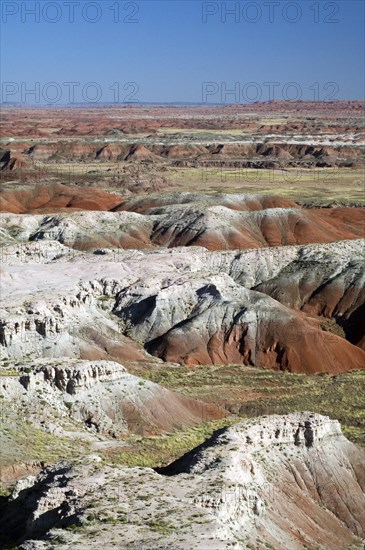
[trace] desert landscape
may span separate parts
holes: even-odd
[[[2,287],[0,331],[1,487],[0,547],[28,550],[104,549],[147,550],[345,549],[361,550],[365,539],[365,465],[364,461],[365,393],[365,205],[364,184],[365,150],[364,103],[359,101],[299,102],[273,101],[255,104],[218,106],[144,105],[49,107],[3,106],[1,123],[0,192],[1,283]]]

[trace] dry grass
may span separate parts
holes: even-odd
[[[357,202],[365,204],[365,186],[364,171],[359,169],[294,169],[284,170],[248,169],[227,169],[218,166],[217,168],[212,167],[188,168],[170,168],[163,174],[183,191],[200,191],[234,193],[273,194],[297,200],[314,200],[326,202],[335,201],[342,201]]]
[[[365,416],[365,371],[358,371],[337,375],[314,375],[294,374],[286,372],[277,372],[238,365],[229,366],[205,366],[170,368],[163,366],[144,370],[143,376],[183,394],[202,399],[209,403],[214,403],[223,406],[234,415],[236,420],[266,414],[285,414],[295,411],[313,411],[338,419],[341,423],[345,434],[353,441],[360,444],[364,444]]]

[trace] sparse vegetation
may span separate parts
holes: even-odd
[[[320,327],[321,326],[322,330],[333,333],[334,334],[343,338],[347,338],[344,329],[339,325],[338,325],[334,319],[324,319],[321,323]]]
[[[13,369],[6,370],[2,369],[1,371],[0,369],[0,377],[6,377],[8,376],[15,377],[19,376],[19,372],[17,370]]]
[[[172,461],[200,444],[212,435],[215,430],[228,425],[234,423],[234,418],[226,418],[224,419],[207,422],[203,422],[195,427],[177,431],[173,434],[149,437],[132,437],[127,440],[129,447],[121,452],[119,451],[110,451],[108,458],[115,464],[122,464],[130,466],[137,466],[156,467],[166,465]]]
[[[175,526],[170,522],[162,519],[159,519],[155,520],[148,521],[147,524],[150,528],[152,531],[156,531],[165,535],[170,535],[175,530]]]
[[[309,410],[336,418],[341,422],[344,434],[351,440],[359,444],[364,444],[365,414],[365,371],[357,371],[336,375],[308,375],[259,369],[238,365],[224,366],[203,366],[171,368],[155,366],[139,374],[170,389],[220,405],[234,415],[236,421],[243,418],[272,414],[286,414],[293,411]]]

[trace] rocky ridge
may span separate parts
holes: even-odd
[[[284,417],[272,416],[241,422],[217,433],[209,440],[166,468],[157,472],[149,468],[117,469],[101,465],[91,457],[81,465],[62,463],[46,468],[38,476],[19,483],[10,502],[4,510],[2,522],[9,525],[7,541],[17,542],[25,550],[65,549],[76,544],[87,544],[91,549],[103,546],[109,550],[119,545],[121,539],[126,549],[138,548],[153,549],[171,548],[180,549],[202,548],[218,550],[229,548],[243,550],[253,543],[278,549],[283,547],[295,550],[315,544],[320,549],[338,548],[343,550],[351,544],[360,549],[364,530],[364,453],[344,437],[338,422],[316,414],[306,413],[293,413]],[[13,511],[15,507],[22,512],[14,516]],[[149,507],[140,505],[147,499]],[[107,524],[107,532],[102,528]]]
[[[363,351],[333,331],[323,330],[323,318],[335,323],[339,321],[349,333],[356,317],[360,315],[364,304],[362,255],[363,241],[355,240],[325,245],[293,246],[241,251],[210,252],[202,248],[186,248],[152,251],[96,250],[96,254],[73,251],[53,240],[4,246],[3,283],[8,292],[4,297],[1,318],[1,353],[5,359],[19,359],[23,357],[70,357],[88,359],[144,360],[151,357],[148,353],[170,361],[190,364],[237,363],[303,372],[339,372],[363,367]],[[335,279],[338,287],[338,306],[331,305],[313,314],[296,305],[295,297],[303,286],[307,292],[305,302],[311,303]],[[281,278],[285,287],[280,296],[272,290],[272,285]],[[29,277],[23,279],[24,263]],[[301,285],[295,292],[295,280]],[[64,269],[67,273],[66,277],[59,275]]]
[[[28,362],[26,367],[12,366],[12,371],[16,370],[18,375],[2,376],[0,383],[0,397],[13,409],[16,402],[19,413],[24,408],[24,415],[37,426],[43,426],[48,432],[56,435],[72,437],[72,433],[61,428],[60,421],[75,421],[79,428],[74,437],[80,437],[80,433],[84,432],[83,438],[98,434],[115,438],[123,438],[129,433],[149,434],[165,432],[220,417],[223,412],[213,406],[209,408],[203,402],[177,394],[158,385],[129,374],[122,365],[108,361],[91,361],[75,360],[63,358],[62,361],[42,359]]]
[[[1,214],[1,225],[4,241],[11,241],[16,237],[23,240],[56,240],[76,250],[91,250],[97,248],[143,249],[157,247],[202,246],[210,250],[240,249],[331,242],[338,240],[362,238],[364,234],[364,222],[365,210],[361,208],[304,209],[292,201],[271,196],[239,195],[196,195],[186,193],[162,197],[146,196],[142,199],[122,201],[109,211],[98,212],[85,210],[68,214],[31,215]]]

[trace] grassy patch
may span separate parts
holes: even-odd
[[[153,532],[154,531],[167,535],[172,534],[175,530],[176,529],[174,525],[170,522],[162,519],[158,519],[156,520],[152,520],[149,522],[147,522],[147,524]]]
[[[241,168],[237,169],[225,168],[218,163],[216,167],[185,168],[169,167],[164,174],[169,180],[185,191],[200,191],[234,193],[272,194],[282,196],[296,200],[315,200],[319,202],[342,201],[351,201],[365,203],[364,194],[364,169],[336,168],[291,168],[287,170],[278,169],[274,170]]]
[[[0,433],[1,463],[5,464],[21,462],[37,462],[54,463],[62,459],[72,459],[82,456],[90,451],[89,443],[83,440],[55,435],[35,426],[32,422],[24,419],[21,415],[10,409],[7,403],[2,402],[2,406],[0,412],[0,420],[1,428]]]
[[[214,403],[226,408],[234,415],[236,420],[267,414],[287,414],[294,411],[312,411],[335,418],[341,422],[344,434],[351,440],[360,444],[364,444],[365,414],[365,371],[357,371],[336,375],[308,375],[279,372],[236,365],[226,366],[203,366],[171,368],[164,366],[159,367],[155,366],[139,374],[157,383],[186,395]]]
[[[181,456],[193,448],[202,443],[211,436],[214,431],[222,427],[234,423],[234,417],[202,423],[192,428],[177,431],[172,434],[150,437],[130,437],[127,442],[129,446],[126,450],[111,452],[108,458],[115,464],[121,464],[133,467],[137,466],[150,467],[164,466]]]
[[[13,369],[5,370],[1,369],[0,372],[0,377],[6,377],[8,376],[13,377],[17,377],[19,376],[19,372],[17,370]]]

